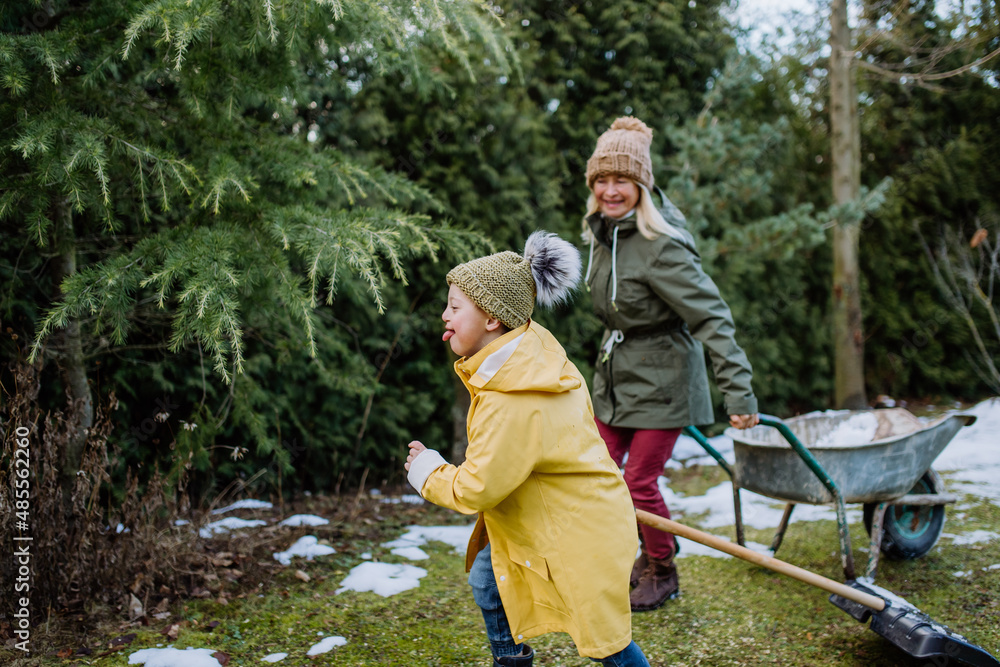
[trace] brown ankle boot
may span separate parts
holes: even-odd
[[[642,551],[636,560],[633,566],[630,577],[630,584],[631,588],[635,588],[638,585],[642,575],[648,566],[648,556],[643,545]]]
[[[679,596],[679,583],[676,569],[672,560],[660,560],[649,558],[647,567],[640,578],[638,584],[630,595],[631,611],[648,611],[658,608],[666,601]]]

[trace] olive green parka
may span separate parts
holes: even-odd
[[[633,428],[674,428],[715,422],[703,347],[707,348],[713,363],[716,381],[724,397],[727,414],[756,414],[758,405],[751,386],[752,369],[746,355],[736,342],[732,315],[711,278],[704,271],[691,234],[684,228],[681,214],[664,196],[664,218],[672,222],[678,236],[662,235],[651,241],[639,233],[634,214],[616,221],[595,212],[586,221],[596,241],[591,244],[587,280],[595,312],[605,326],[592,385],[592,398],[596,417],[608,425]]]

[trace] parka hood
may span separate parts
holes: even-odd
[[[537,391],[551,393],[564,393],[580,387],[582,383],[562,347],[550,332],[530,319],[529,322],[505,334],[471,357],[458,360],[455,364],[455,370],[472,392],[485,389],[492,391],[507,392]]]

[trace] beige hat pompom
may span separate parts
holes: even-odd
[[[643,121],[631,116],[617,118],[612,124],[609,130],[625,130],[638,132],[647,136],[652,140],[653,132]]]

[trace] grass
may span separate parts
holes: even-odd
[[[124,665],[137,649],[161,646],[208,648],[228,654],[230,665],[260,665],[264,656],[282,651],[290,655],[277,665],[436,666],[490,665],[488,646],[479,613],[466,583],[462,557],[440,543],[426,547],[430,560],[413,563],[428,570],[420,587],[386,599],[371,593],[336,593],[337,587],[365,551],[386,562],[409,562],[391,555],[379,545],[398,536],[407,524],[467,523],[468,519],[435,508],[371,504],[349,521],[311,531],[336,547],[336,555],[279,569],[258,581],[221,582],[211,599],[189,599],[170,606],[170,618],[151,622],[149,626],[105,624],[82,635],[50,633],[52,646],[26,660],[0,648],[0,663],[23,665]],[[736,559],[689,557],[678,560],[682,596],[656,611],[633,615],[633,634],[653,666],[742,666],[757,665],[879,667],[937,664],[913,660],[829,603],[822,591]],[[876,583],[908,599],[932,617],[994,653],[1000,653],[1000,569],[982,570],[1000,562],[998,542],[954,546],[946,536],[922,559],[898,562],[881,560]],[[833,579],[842,580],[834,522],[798,523],[792,521],[778,557]],[[1000,507],[968,496],[947,511],[946,532],[956,534],[978,529],[1000,533]],[[594,665],[578,655],[568,636],[553,633],[530,641],[537,651],[536,665]],[[721,471],[713,467],[672,471],[672,487],[684,494],[698,494],[722,480]],[[316,657],[306,657],[308,648],[327,635],[345,636],[348,644]],[[859,569],[864,567],[866,536],[862,524],[851,526]],[[771,532],[749,529],[747,539],[769,545]],[[114,637],[136,635],[122,650],[108,648]],[[93,653],[60,658],[56,652],[72,653],[85,645]],[[178,625],[175,640],[160,634],[171,625]],[[309,583],[295,577],[297,568],[310,575]],[[955,577],[955,571],[971,572],[967,577]],[[227,604],[219,603],[216,593],[226,596]],[[732,538],[732,529],[715,531]]]

